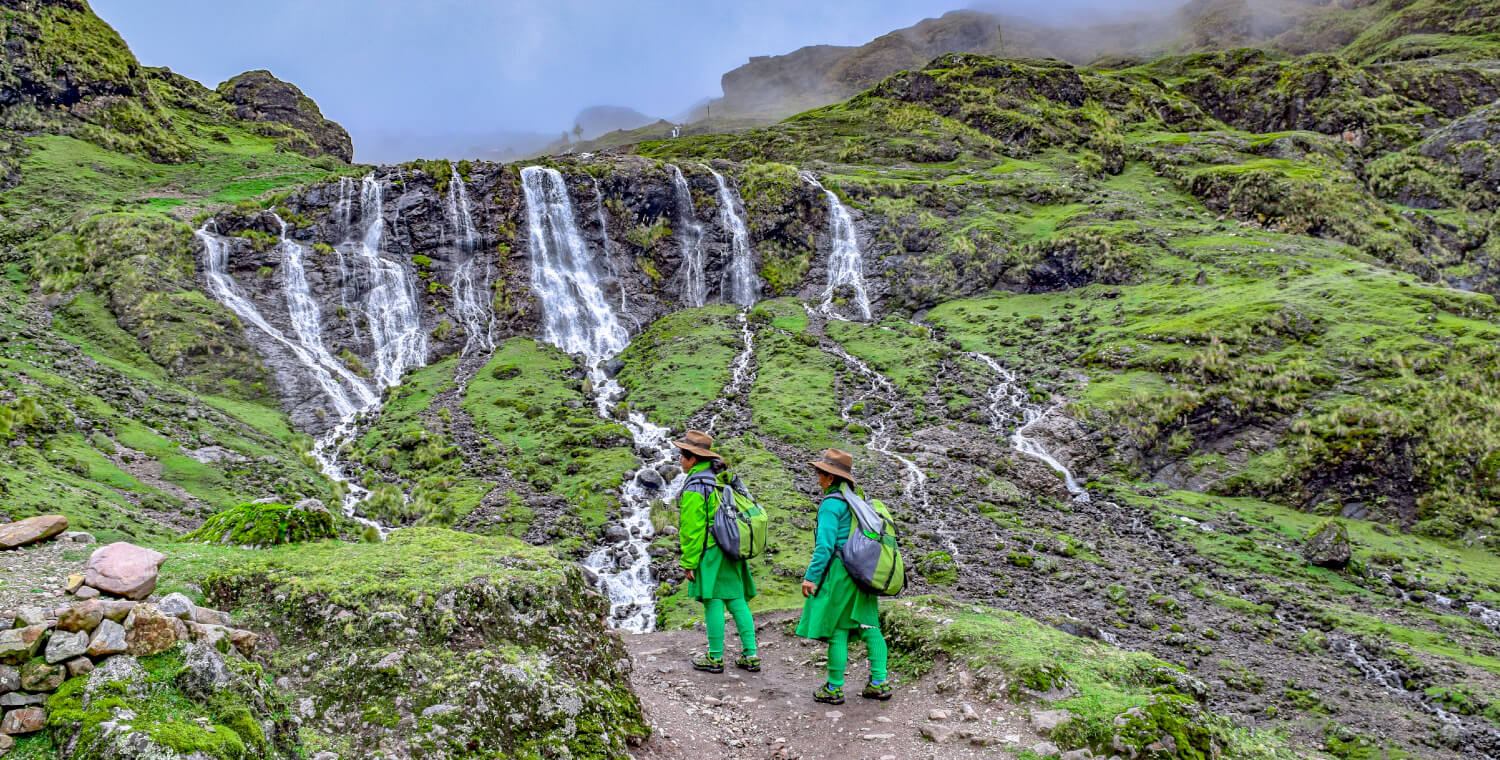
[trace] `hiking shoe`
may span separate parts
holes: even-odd
[[[834,705],[842,705],[845,701],[844,693],[842,688],[831,688],[826,684],[814,693],[814,699],[816,702]]]
[[[755,656],[742,656],[737,659],[735,664],[737,668],[751,672],[761,672],[761,661],[759,657]]]
[[[693,666],[695,670],[713,673],[724,673],[724,662],[722,658],[714,658],[707,656],[699,656],[693,660]]]
[[[893,692],[888,680],[877,683],[872,682],[866,685],[862,691],[860,696],[867,699],[873,699],[883,701],[891,700]]]

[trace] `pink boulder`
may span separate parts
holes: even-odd
[[[116,542],[95,551],[90,558],[86,567],[85,585],[118,596],[133,600],[141,600],[150,595],[156,586],[159,568],[166,558],[162,553],[125,542]]]

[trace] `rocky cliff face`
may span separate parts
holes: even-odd
[[[242,120],[283,124],[305,133],[312,143],[297,144],[299,151],[310,156],[330,154],[346,162],[353,161],[353,143],[346,130],[340,125],[323,117],[316,103],[293,84],[277,79],[269,71],[258,70],[239,74],[216,87],[218,93],[236,108],[236,115]]]

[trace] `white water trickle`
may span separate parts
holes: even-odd
[[[682,246],[683,295],[685,306],[698,307],[705,304],[707,297],[707,286],[705,274],[705,256],[703,248],[704,228],[697,218],[692,195],[685,177],[677,166],[672,165],[674,200],[678,210],[678,229]]]
[[[730,383],[725,387],[717,402],[718,407],[706,426],[706,431],[712,433],[725,410],[729,408],[740,395],[746,392],[754,381],[751,365],[754,352],[754,333],[748,321],[747,312],[742,310],[739,316],[744,349],[736,357]]]
[[[1076,502],[1089,502],[1089,493],[1075,478],[1071,472],[1038,441],[1028,436],[1027,429],[1056,410],[1056,406],[1046,408],[1030,403],[1014,372],[1004,367],[992,357],[977,352],[968,355],[988,366],[1001,380],[989,393],[992,428],[999,434],[1004,435],[1008,424],[1014,422],[1020,423],[1008,436],[1012,446],[1018,452],[1041,461],[1063,476],[1066,488]]]
[[[615,266],[612,243],[610,236],[603,195],[598,179],[593,177],[593,186],[595,194],[596,219],[599,226],[603,247],[603,255],[609,269],[610,275],[618,287],[620,299],[620,314],[627,315],[638,330],[641,326],[639,320],[631,313],[627,300],[627,293],[618,270]]]
[[[624,350],[630,337],[605,299],[593,258],[579,232],[565,182],[558,170],[528,166],[521,173],[527,211],[532,274],[530,282],[543,310],[543,339],[569,353],[584,355],[596,393],[596,410],[601,417],[612,419],[611,410],[625,394],[623,387],[601,367],[604,360]],[[655,499],[674,499],[684,479],[680,474],[662,488],[650,489],[634,478],[621,487],[623,541],[615,541],[594,551],[583,564],[598,576],[600,586],[611,602],[611,622],[615,627],[632,632],[648,632],[656,626],[654,595],[656,588],[648,547],[653,534],[650,503]],[[632,411],[623,422],[643,458],[642,469],[657,470],[675,460],[667,429],[651,423],[642,413]]]
[[[384,232],[382,185],[370,174],[363,179],[360,208],[360,233],[357,239],[348,241],[360,264],[369,275],[369,288],[361,297],[372,344],[374,362],[373,377],[379,388],[399,385],[407,368],[425,366],[428,346],[427,333],[422,327],[420,307],[405,268],[380,256]]]
[[[312,361],[334,374],[344,392],[331,396],[341,419],[349,418],[378,402],[378,397],[370,387],[330,353],[323,340],[321,310],[311,292],[306,276],[305,264],[306,248],[288,236],[286,222],[273,214],[280,226],[281,270],[288,315],[299,344]]]
[[[721,224],[731,234],[731,261],[724,273],[721,294],[722,300],[748,307],[755,304],[759,296],[757,279],[754,264],[754,255],[750,248],[747,222],[738,206],[738,196],[728,185],[724,177],[711,167],[703,165],[714,177],[717,182]]]
[[[851,215],[836,194],[824,187],[812,173],[803,171],[800,177],[824,193],[829,202],[830,228],[829,233],[831,246],[827,266],[827,282],[823,295],[823,306],[825,313],[831,313],[835,291],[842,286],[848,285],[854,292],[856,305],[863,320],[868,321],[872,316],[863,269],[862,253],[858,242],[856,229]]]
[[[480,238],[473,221],[466,185],[456,165],[450,164],[451,173],[446,201],[446,217],[461,258],[450,283],[453,300],[453,313],[465,331],[465,344],[461,354],[466,356],[475,350],[493,351],[495,347],[493,336],[493,311],[489,294],[491,275],[488,259],[478,250]]]

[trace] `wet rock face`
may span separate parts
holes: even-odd
[[[241,74],[219,85],[216,91],[236,108],[237,116],[245,120],[285,124],[306,133],[312,142],[301,148],[305,155],[314,156],[327,153],[349,163],[353,158],[352,140],[342,126],[323,117],[317,105],[296,86],[278,79],[268,71],[258,70]]]
[[[1436,132],[1416,149],[1424,156],[1455,167],[1466,183],[1493,186],[1500,181],[1500,104],[1493,104],[1454,121]]]

